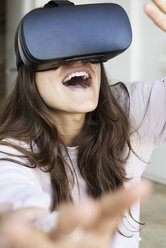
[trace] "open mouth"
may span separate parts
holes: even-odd
[[[81,72],[77,73],[73,73],[73,74],[68,76],[67,78],[62,81],[64,82],[62,82],[64,86],[69,87],[80,88],[85,89],[90,87],[91,85],[92,80],[90,76],[87,73]]]
[[[67,87],[72,87],[83,88],[87,88],[91,86],[91,78],[85,79],[84,79],[81,77],[75,77],[73,78],[69,81],[62,84],[65,85]]]

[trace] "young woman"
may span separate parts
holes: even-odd
[[[12,203],[14,209],[32,206],[55,210],[63,202],[78,201],[88,195],[98,198],[107,191],[113,191],[123,185],[127,187],[139,181],[147,163],[155,146],[165,142],[166,135],[165,130],[166,117],[160,114],[165,107],[166,100],[165,79],[152,84],[134,83],[109,86],[102,64],[92,64],[88,61],[79,61],[66,65],[62,65],[56,70],[35,73],[31,72],[23,65],[19,68],[18,75],[14,89],[3,105],[0,121],[1,158],[0,165],[0,203],[8,202]],[[130,213],[126,213],[120,226],[113,239],[112,247],[124,248],[129,247],[138,247],[139,241],[138,225],[139,215],[139,202],[131,207]],[[66,88],[63,82],[70,75],[77,72],[82,72],[89,75],[92,80],[92,86],[86,89],[79,88],[72,90]],[[156,9],[146,6],[146,12],[157,24],[165,30],[165,17]],[[164,13],[166,7],[164,1],[154,1]],[[156,107],[156,98],[159,103]]]

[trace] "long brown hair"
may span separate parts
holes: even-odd
[[[37,89],[35,79],[35,73],[30,71],[23,65],[19,69],[14,87],[10,94],[1,105],[0,118],[0,144],[6,145],[14,148],[23,154],[19,156],[15,156],[11,153],[6,159],[2,158],[1,160],[7,160],[15,162],[27,167],[34,168],[39,167],[43,172],[49,172],[52,186],[52,197],[53,203],[52,210],[56,209],[57,206],[63,202],[67,202],[72,201],[71,188],[76,182],[79,188],[79,183],[75,181],[75,174],[63,155],[61,148],[64,148],[72,164],[67,148],[64,143],[59,134],[56,126],[52,119],[52,110],[43,101]],[[130,98],[127,88],[122,82],[113,85],[109,85],[103,65],[101,62],[101,85],[98,106],[94,111],[86,114],[85,122],[82,131],[76,139],[78,144],[78,152],[77,161],[78,167],[82,176],[86,181],[89,195],[95,198],[99,198],[104,192],[117,190],[125,181],[129,180],[126,175],[124,166],[126,163],[131,151],[137,156],[133,150],[130,143],[131,127],[129,118]],[[23,146],[10,142],[6,138],[22,141],[28,144],[28,149]],[[17,160],[17,157],[26,158],[26,163]],[[120,103],[123,97],[123,105]]]
[[[7,157],[0,160],[9,160],[27,167],[41,169],[44,173],[49,172],[52,186],[52,197],[53,201],[52,210],[63,202],[72,201],[71,188],[76,182],[79,188],[79,184],[72,169],[63,156],[61,148],[63,147],[68,155],[69,159],[72,164],[67,148],[64,143],[59,134],[56,126],[52,119],[52,110],[43,101],[37,89],[35,79],[35,73],[30,71],[22,64],[19,69],[14,87],[9,96],[1,103],[0,116],[0,144],[12,147],[19,151],[23,155],[17,156],[6,153]],[[78,145],[77,165],[82,176],[86,182],[89,196],[99,198],[104,192],[117,190],[125,181],[129,180],[126,176],[124,167],[130,155],[131,151],[138,157],[132,148],[130,142],[130,136],[133,134],[129,118],[130,102],[129,93],[124,83],[120,82],[111,86],[107,79],[103,64],[101,62],[101,85],[98,106],[94,111],[86,114],[85,122],[82,131],[75,139]],[[25,142],[29,147],[10,142],[10,138]],[[17,35],[18,37],[18,30],[17,28],[15,42],[15,51],[18,52]],[[26,158],[25,162],[20,162],[16,157]]]
[[[0,144],[4,144],[12,146],[21,152],[28,159],[29,163],[24,165],[30,167],[38,167],[45,172],[49,172],[51,177],[53,196],[53,208],[63,202],[72,200],[70,182],[66,172],[68,167],[72,175],[72,171],[62,155],[61,149],[62,145],[67,152],[65,145],[59,135],[55,124],[52,120],[52,111],[43,101],[38,92],[35,81],[35,73],[29,71],[23,64],[19,70],[14,88],[11,93],[6,99],[1,107],[0,120]],[[79,169],[88,186],[88,194],[96,198],[100,197],[102,193],[111,190],[115,190],[127,180],[125,172],[124,165],[128,159],[131,148],[129,135],[130,127],[128,112],[124,110],[113,93],[115,85],[110,86],[107,80],[103,65],[101,63],[101,86],[98,105],[94,111],[86,114],[85,122],[81,133],[77,139],[79,143],[77,160]],[[21,141],[23,141],[29,145],[30,149],[28,150],[22,147],[4,141],[5,138],[12,138]],[[123,83],[117,84],[126,95],[128,100],[129,98],[127,89]],[[127,144],[129,151],[124,159],[121,158]],[[38,146],[38,151],[34,152],[34,144]],[[73,176],[73,184],[74,182],[74,174]]]

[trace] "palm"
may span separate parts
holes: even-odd
[[[42,209],[24,209],[17,211],[10,212],[5,215],[1,216],[0,223],[0,232],[4,240],[10,241],[11,245],[26,248],[32,248],[36,247],[45,248],[82,248],[86,247],[93,248],[107,247],[110,240],[116,229],[121,216],[125,210],[126,210],[136,201],[141,198],[142,199],[146,198],[151,188],[150,184],[147,181],[139,185],[132,186],[132,188],[126,190],[122,189],[112,194],[109,193],[101,197],[101,199],[97,201],[89,200],[77,206],[66,204],[58,209],[58,221],[56,229],[47,234],[31,225],[32,222],[37,219],[42,218],[48,214],[47,212]],[[82,232],[73,231],[79,226],[81,227]],[[0,242],[0,246],[6,247],[5,243]]]

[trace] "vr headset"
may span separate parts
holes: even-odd
[[[82,60],[87,60],[93,63],[98,63],[105,62],[125,51],[130,45],[132,41],[132,32],[130,22],[126,13],[122,7],[116,4],[110,3],[76,5],[68,0],[64,1],[58,0],[47,2],[43,8],[35,9],[28,13],[22,20],[19,26],[17,40],[18,45],[17,58],[17,69],[22,64],[26,65],[30,71],[41,71],[53,69],[73,61]]]

